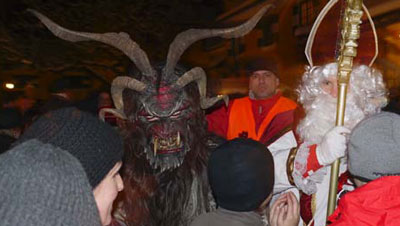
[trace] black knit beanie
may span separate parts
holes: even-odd
[[[244,212],[245,211],[253,211],[257,209],[273,190],[274,180],[274,164],[272,155],[264,145],[254,140],[242,138],[236,138],[235,140],[228,141],[216,149],[210,156],[208,167],[208,172],[211,188],[216,199],[217,204],[221,207],[228,210]]]
[[[258,58],[256,59],[255,59],[248,64],[247,63],[246,70],[247,74],[251,76],[253,72],[260,70],[266,70],[272,72],[278,79],[279,77],[279,75],[277,65],[275,62],[266,60],[267,59],[262,58]]]
[[[29,140],[0,155],[0,225],[3,226],[60,226],[64,225],[83,226],[95,226],[100,225],[100,219],[96,204],[91,187],[88,181],[83,168],[77,159],[67,152],[48,144],[44,144],[36,140]]]
[[[37,139],[44,143],[49,143],[68,151],[80,161],[87,174],[89,181],[93,189],[101,182],[116,163],[122,160],[123,148],[122,139],[114,128],[96,118],[88,113],[80,111],[76,108],[70,107],[48,112],[37,119],[24,133],[16,143],[20,143],[30,139]]]

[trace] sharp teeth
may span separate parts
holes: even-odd
[[[181,142],[180,133],[178,130],[177,137],[177,145],[179,148],[179,146]]]
[[[177,159],[175,159],[174,164],[174,168],[175,168],[179,166],[179,160]]]
[[[156,138],[155,137],[153,142],[154,144],[153,150],[154,148],[154,156],[158,155],[157,154],[158,144],[158,139]]]
[[[154,167],[156,166],[155,161],[155,157],[149,159],[151,165]]]

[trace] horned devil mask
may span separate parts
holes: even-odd
[[[252,30],[271,5],[268,5],[259,10],[255,15],[246,22],[236,27],[224,29],[190,29],[179,34],[170,45],[165,65],[158,67],[152,66],[145,52],[130,37],[127,33],[92,33],[72,31],[58,25],[42,14],[34,10],[29,9],[54,35],[62,39],[74,42],[95,40],[112,46],[123,52],[134,63],[141,74],[141,80],[126,76],[118,76],[112,81],[111,94],[116,108],[107,110],[120,117],[136,124],[138,129],[144,130],[145,137],[142,141],[143,151],[152,168],[162,172],[169,169],[173,169],[181,165],[185,156],[190,150],[190,139],[186,125],[196,109],[191,109],[189,93],[184,88],[193,81],[197,83],[200,108],[206,109],[212,106],[218,101],[222,99],[227,103],[228,99],[224,94],[210,98],[206,98],[206,74],[202,68],[196,67],[188,71],[184,71],[177,66],[178,61],[183,53],[190,45],[199,40],[212,37],[235,38],[243,36]],[[131,103],[124,103],[123,92],[126,88],[138,92],[136,103],[138,109],[134,115],[129,115],[123,106]]]

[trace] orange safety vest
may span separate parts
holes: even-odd
[[[281,96],[274,105],[268,113],[262,122],[257,132],[255,129],[255,120],[253,114],[251,100],[247,97],[237,99],[233,101],[232,106],[230,111],[228,129],[226,139],[230,140],[238,137],[241,132],[247,132],[248,136],[246,137],[259,141],[263,133],[274,117],[279,114],[290,110],[294,110],[297,106],[295,102],[287,98]]]

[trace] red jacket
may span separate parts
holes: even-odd
[[[333,223],[329,226],[342,226],[346,225],[365,226],[396,226],[400,225],[400,176],[389,176],[385,177],[382,177],[368,183],[345,195],[340,199],[338,207],[335,211],[328,219]]]

